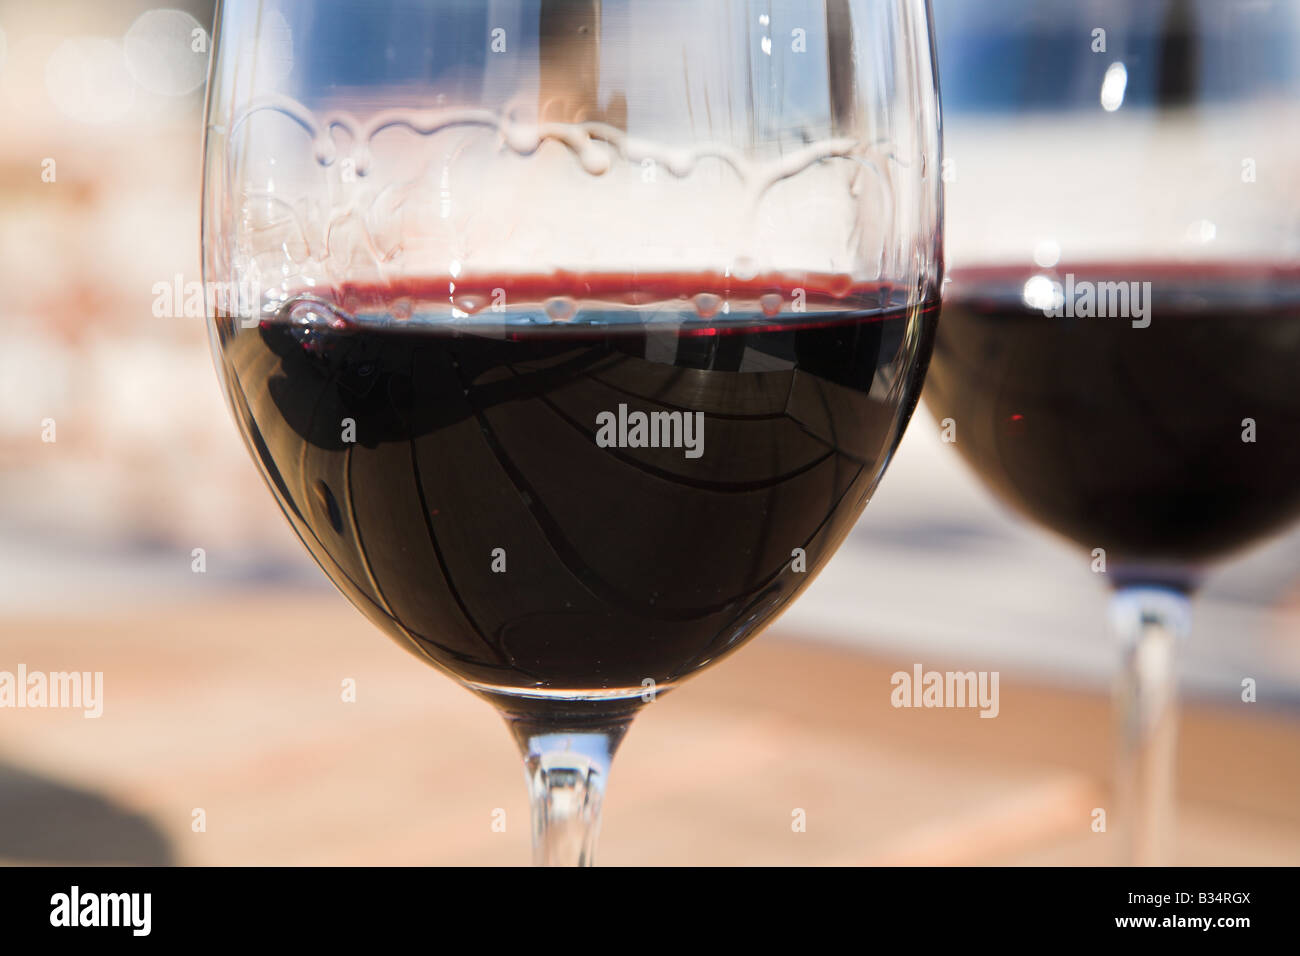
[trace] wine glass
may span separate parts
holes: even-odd
[[[527,0],[298,4],[229,0],[219,8],[207,111],[203,236],[205,278],[219,293],[209,326],[220,379],[249,450],[294,530],[335,585],[390,638],[486,699],[503,714],[525,758],[537,863],[590,863],[610,761],[632,718],[649,702],[754,636],[807,585],[840,543],[871,495],[917,402],[935,328],[942,254],[939,116],[928,6],[923,0],[801,0],[721,4]]]
[[[1190,623],[1190,599],[1209,566],[1285,527],[1300,514],[1300,393],[1293,384],[1300,353],[1300,92],[1293,52],[1300,34],[1300,4],[1181,0],[1163,4],[1020,2],[990,18],[972,5],[939,0],[937,28],[949,103],[949,280],[925,401],[938,420],[951,419],[959,452],[1001,500],[1085,549],[1088,566],[1113,586],[1112,613],[1123,657],[1115,695],[1118,718],[1117,816],[1126,859],[1139,865],[1164,862],[1171,851],[1175,718],[1174,650]]]

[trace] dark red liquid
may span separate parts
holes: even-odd
[[[1102,548],[1123,563],[1194,564],[1233,550],[1285,525],[1300,513],[1300,276],[1296,269],[1146,266],[1074,268],[1077,280],[1151,281],[1150,326],[1136,329],[1126,317],[1049,317],[1025,304],[1022,295],[1028,277],[1044,273],[1063,282],[1067,271],[986,270],[956,274],[945,297],[943,329],[938,337],[925,399],[936,418],[956,421],[957,449],[999,496],[1035,520],[1090,549]],[[1255,442],[1243,441],[1247,418],[1254,420]]]
[[[385,313],[394,296],[446,302],[448,282],[346,290],[347,302],[370,313],[370,321],[293,321],[286,315],[245,330],[227,318],[217,322],[228,391],[249,445],[295,530],[336,585],[391,636],[448,672],[491,691],[584,694],[667,686],[724,655],[761,629],[808,583],[846,534],[867,500],[917,401],[938,309],[894,307],[888,289],[808,291],[815,312],[774,315],[747,306],[770,282],[706,321],[691,308],[700,278],[656,279],[654,299],[672,293],[683,301],[654,307],[652,324],[639,311],[585,303],[573,323],[547,323],[539,305],[513,305],[497,327],[472,331],[459,320],[394,322]],[[698,458],[682,447],[600,447],[597,417],[622,405],[630,411],[702,413],[704,443]],[[539,302],[562,292],[637,302],[648,295],[615,278],[618,295],[570,277],[458,282],[457,293],[508,285],[511,301]],[[663,323],[666,310],[682,312],[684,324]],[[342,438],[345,420],[355,422],[355,442]],[[805,552],[803,571],[792,569],[794,549]]]

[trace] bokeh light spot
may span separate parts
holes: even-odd
[[[124,49],[126,62],[132,76],[144,88],[155,93],[172,96],[185,95],[203,84],[207,73],[209,42],[198,21],[187,12],[171,9],[156,9],[147,11],[137,18],[124,37]],[[200,50],[195,51],[196,37],[200,38]]]

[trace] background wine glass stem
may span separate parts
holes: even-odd
[[[1114,697],[1116,715],[1117,751],[1114,794],[1124,864],[1138,866],[1168,865],[1173,860],[1177,723],[1175,648],[1190,629],[1190,603],[1186,594],[1173,588],[1132,585],[1117,589],[1111,602],[1111,616],[1122,656]]]

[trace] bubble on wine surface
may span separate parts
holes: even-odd
[[[559,296],[550,298],[544,303],[544,311],[553,321],[564,322],[571,320],[578,310],[578,303],[570,297]]]
[[[453,297],[453,306],[468,315],[475,315],[488,305],[490,301],[486,295],[476,294],[458,294]]]
[[[295,340],[306,353],[318,357],[325,357],[339,345],[339,333],[354,331],[358,328],[356,321],[340,309],[323,300],[306,296],[299,296],[287,301],[282,308],[282,312]]]
[[[720,296],[710,293],[699,293],[693,299],[695,310],[701,318],[708,319],[716,315],[723,304]]]

